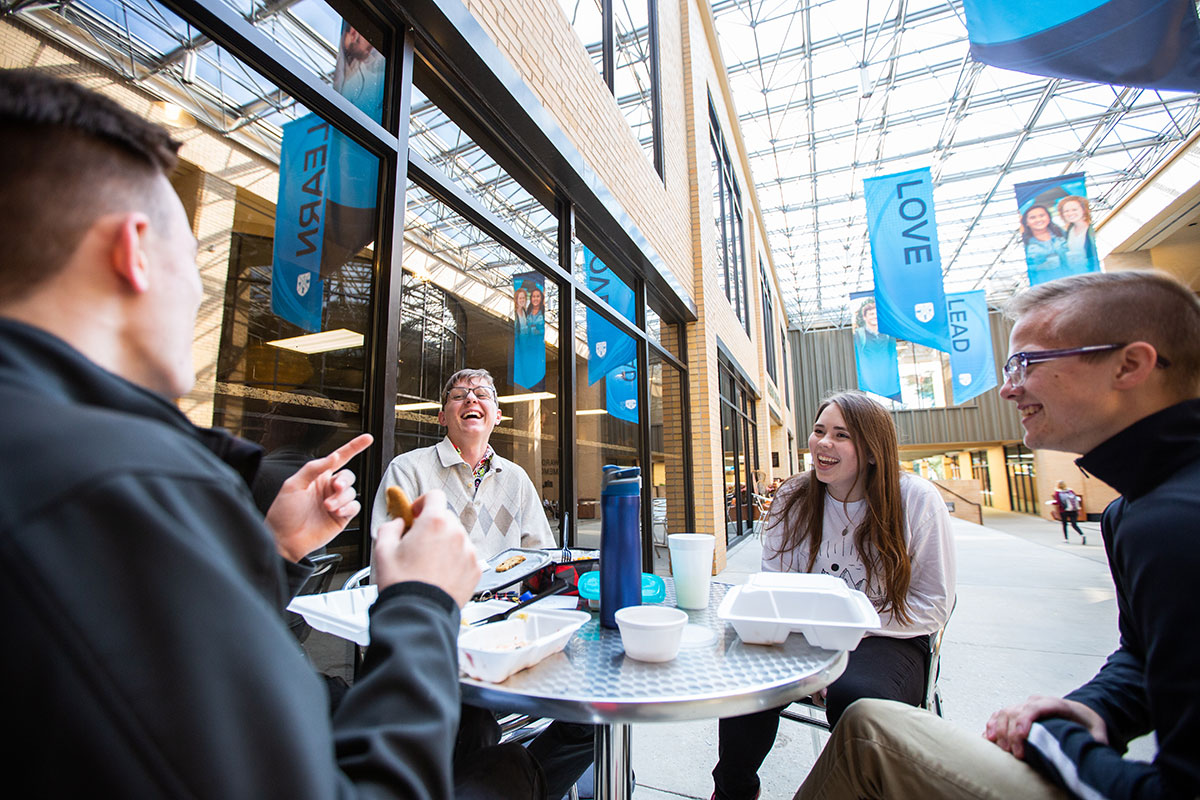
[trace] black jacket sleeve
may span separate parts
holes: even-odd
[[[220,798],[451,797],[451,753],[458,720],[456,645],[458,613],[448,595],[421,583],[387,589],[372,616],[367,672],[331,721],[324,686],[278,615],[289,594],[285,570],[247,492],[236,477],[150,464],[144,474],[118,469],[105,481],[70,487],[21,519],[0,518],[0,597],[9,626],[6,659],[0,659],[0,676],[11,695],[6,722],[21,735],[5,754],[20,770],[6,770],[17,796],[91,796]]]
[[[1194,506],[1194,485],[1129,502],[1120,499],[1104,514],[1105,543],[1116,588],[1121,644],[1093,679],[1066,697],[1091,707],[1105,720],[1109,745],[1093,741],[1081,725],[1063,720],[1042,720],[1031,734],[1027,749],[1029,763],[1081,796],[1084,785],[1104,798],[1194,798],[1200,795],[1200,692],[1196,692],[1200,645],[1195,635],[1195,604],[1182,600],[1200,573],[1200,542],[1194,514],[1180,511]],[[1159,751],[1151,764],[1121,758],[1128,741],[1154,730]]]

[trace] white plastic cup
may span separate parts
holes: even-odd
[[[714,552],[714,537],[706,534],[685,533],[667,535],[671,562],[671,568],[675,586],[676,604],[679,608],[692,609],[704,609],[708,607]]]

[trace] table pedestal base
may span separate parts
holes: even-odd
[[[595,790],[594,795],[597,800],[630,800],[633,789],[631,753],[631,725],[627,723],[597,724],[595,739]]]

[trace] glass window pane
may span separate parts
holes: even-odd
[[[604,329],[607,345],[602,356],[588,337],[596,335],[599,316],[580,303],[575,318],[576,356],[576,422],[575,465],[578,496],[576,546],[588,548],[599,548],[602,523],[601,498],[603,465],[640,466],[638,428],[638,391],[639,379],[633,338],[610,328]],[[643,468],[643,487],[648,479]]]
[[[632,323],[637,324],[636,296],[629,282],[623,279],[606,263],[604,259],[585,244],[573,238],[572,242],[573,254],[573,273],[577,281],[586,286],[598,295],[617,313]]]
[[[553,533],[558,536],[560,492],[558,453],[558,286],[416,183],[408,183],[403,266],[395,436],[397,454],[436,444],[446,433],[437,418],[442,405],[441,389],[452,374],[463,368],[486,369],[494,378],[502,416],[489,441],[497,453],[523,467],[539,493]]]
[[[166,126],[182,143],[179,166],[170,177],[198,241],[197,263],[204,292],[193,339],[193,357],[197,373],[195,387],[178,405],[197,426],[221,426],[261,445],[267,450],[253,493],[261,509],[268,507],[283,481],[308,459],[328,453],[364,429],[364,377],[370,338],[368,323],[375,271],[379,161],[239,59],[162,6],[145,0],[122,3],[94,1],[87,5],[28,8],[29,27],[9,32],[32,41],[13,52],[45,52],[34,44],[52,41],[65,49],[72,64],[57,68],[88,85],[105,85],[107,94],[137,113]],[[362,563],[360,520],[355,520],[327,549],[342,554],[346,568]],[[97,59],[97,46],[111,47],[108,59]]]
[[[652,515],[653,571],[663,574],[669,574],[669,563],[666,538],[668,534],[688,532],[687,509],[688,479],[684,468],[683,454],[690,445],[685,440],[683,399],[685,390],[682,374],[651,351],[650,359],[650,376],[651,472],[649,481]]]
[[[650,52],[648,3],[654,0],[631,0],[631,2],[613,2],[613,13],[615,36],[615,60],[614,93],[621,110],[647,156],[653,164],[654,142],[652,83],[655,78]]]
[[[487,208],[507,223],[536,249],[552,261],[557,261],[558,224],[553,212],[536,199],[473,140],[443,111],[414,85],[412,92],[409,138],[410,147]]]
[[[255,26],[320,78],[328,83],[376,122],[382,122],[382,104],[385,80],[388,73],[383,31],[371,22],[352,4],[339,2],[332,5],[322,0],[300,0],[294,3],[281,3],[268,0],[224,0],[227,4],[252,20]],[[343,13],[333,6],[344,7]]]

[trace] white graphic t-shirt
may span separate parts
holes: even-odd
[[[956,559],[949,514],[937,488],[927,480],[910,473],[902,473],[900,486],[905,525],[904,535],[911,563],[911,579],[907,598],[912,624],[900,625],[890,613],[880,613],[882,627],[868,634],[911,637],[936,631],[944,625],[954,604]],[[855,531],[868,511],[866,500],[843,504],[826,494],[822,540],[812,572],[837,576],[853,588],[867,595],[878,610],[882,604],[881,586],[866,586],[866,569],[855,543]],[[807,543],[797,551],[776,553],[783,538],[782,514],[773,513],[764,525],[762,570],[776,572],[806,572],[808,554]],[[771,510],[782,509],[787,496],[796,487],[796,482],[787,482],[778,491]]]

